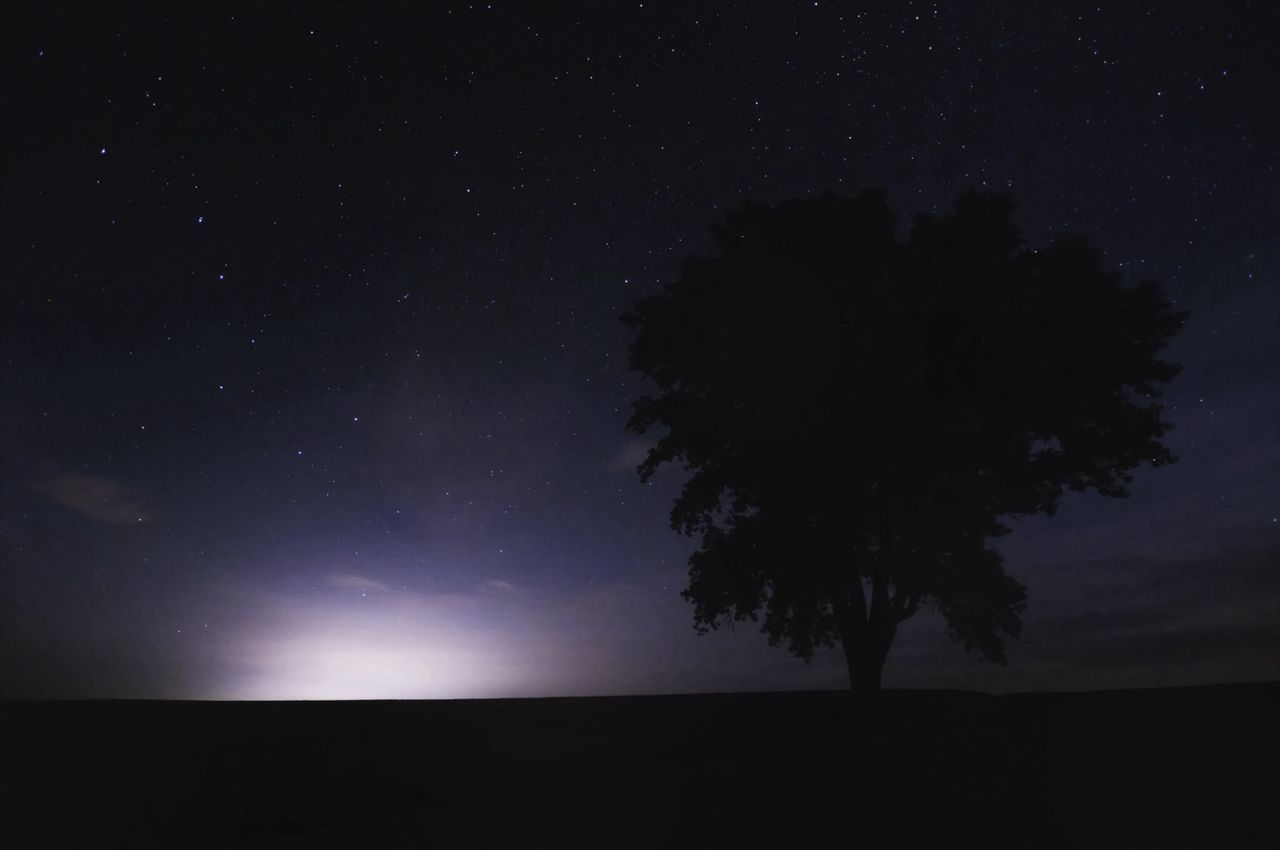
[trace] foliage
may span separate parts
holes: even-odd
[[[928,602],[940,610],[955,638],[990,660],[1004,660],[1004,635],[1017,635],[1026,595],[987,542],[1008,531],[1008,516],[1054,512],[1065,489],[1124,497],[1135,466],[1171,463],[1157,393],[1178,369],[1157,356],[1184,320],[1150,280],[1130,286],[1104,267],[1097,249],[1083,237],[1029,247],[1014,226],[1012,201],[1000,195],[963,194],[949,215],[918,215],[905,239],[896,239],[894,217],[882,194],[871,189],[851,198],[830,195],[769,205],[747,202],[714,228],[716,256],[687,258],[678,279],[659,294],[639,301],[623,318],[634,330],[630,366],[652,380],[657,392],[636,400],[629,429],[665,429],[638,470],[646,480],[664,464],[679,463],[692,473],[670,512],[674,529],[701,537],[685,590],[699,630],[763,615],[763,632],[803,658],[840,637],[851,665],[880,668],[897,624]]]

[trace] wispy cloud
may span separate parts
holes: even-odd
[[[510,593],[516,591],[516,588],[510,583],[504,580],[496,578],[490,578],[485,580],[484,585],[486,588]]]
[[[385,591],[389,589],[386,584],[357,574],[350,574],[336,573],[328,575],[327,580],[331,586],[344,589]]]
[[[627,441],[617,453],[610,458],[607,465],[610,471],[620,472],[625,471],[634,472],[639,465],[644,461],[649,451],[655,443],[651,440],[639,439],[633,439]]]
[[[1240,546],[1187,558],[1125,557],[1040,564],[1018,577],[1029,585],[1030,599],[1022,636],[1009,644],[1010,666],[980,665],[947,638],[941,618],[932,610],[904,625],[885,674],[894,687],[959,687],[993,691],[1155,686],[1272,679],[1280,657],[1280,576],[1280,545]]]
[[[31,485],[33,490],[51,501],[84,517],[98,521],[119,524],[135,524],[149,521],[151,517],[139,500],[122,485],[109,479],[78,473],[65,473],[45,477]]]

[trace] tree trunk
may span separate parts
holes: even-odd
[[[860,634],[842,634],[841,640],[846,660],[851,689],[856,692],[872,692],[881,690],[882,673],[889,646],[889,641],[876,640],[864,632]]]
[[[875,692],[881,689],[882,672],[897,625],[890,610],[887,581],[881,578],[872,582],[870,605],[865,595],[860,578],[855,577],[852,583],[835,596],[835,612],[850,681],[851,689],[856,692]]]

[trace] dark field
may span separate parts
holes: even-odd
[[[0,844],[6,847],[676,847],[801,846],[808,841],[859,847],[1263,847],[1276,840],[1278,683],[1145,691],[1000,696],[951,692],[886,692],[868,703],[839,692],[536,700],[330,703],[182,703],[116,702],[3,704],[4,813]]]

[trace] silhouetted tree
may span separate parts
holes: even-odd
[[[1019,634],[1026,593],[987,542],[1008,531],[1005,517],[1054,512],[1065,488],[1123,497],[1135,466],[1171,463],[1157,392],[1179,369],[1156,356],[1184,322],[1152,280],[1127,287],[1083,237],[1033,247],[1020,238],[1008,197],[965,193],[948,216],[918,215],[905,241],[896,239],[893,215],[882,193],[870,190],[851,198],[828,195],[770,206],[749,201],[713,228],[718,256],[687,258],[678,279],[660,294],[641,300],[622,318],[637,332],[630,348],[630,367],[651,378],[658,390],[637,400],[628,427],[642,434],[655,425],[667,429],[638,468],[643,480],[670,461],[692,472],[670,513],[674,529],[701,536],[683,595],[692,605],[700,634],[726,620],[762,619],[769,640],[808,660],[816,647],[841,641],[854,689],[876,689],[897,626],[925,604],[937,606],[954,638],[991,661],[1004,662],[1004,636]]]

